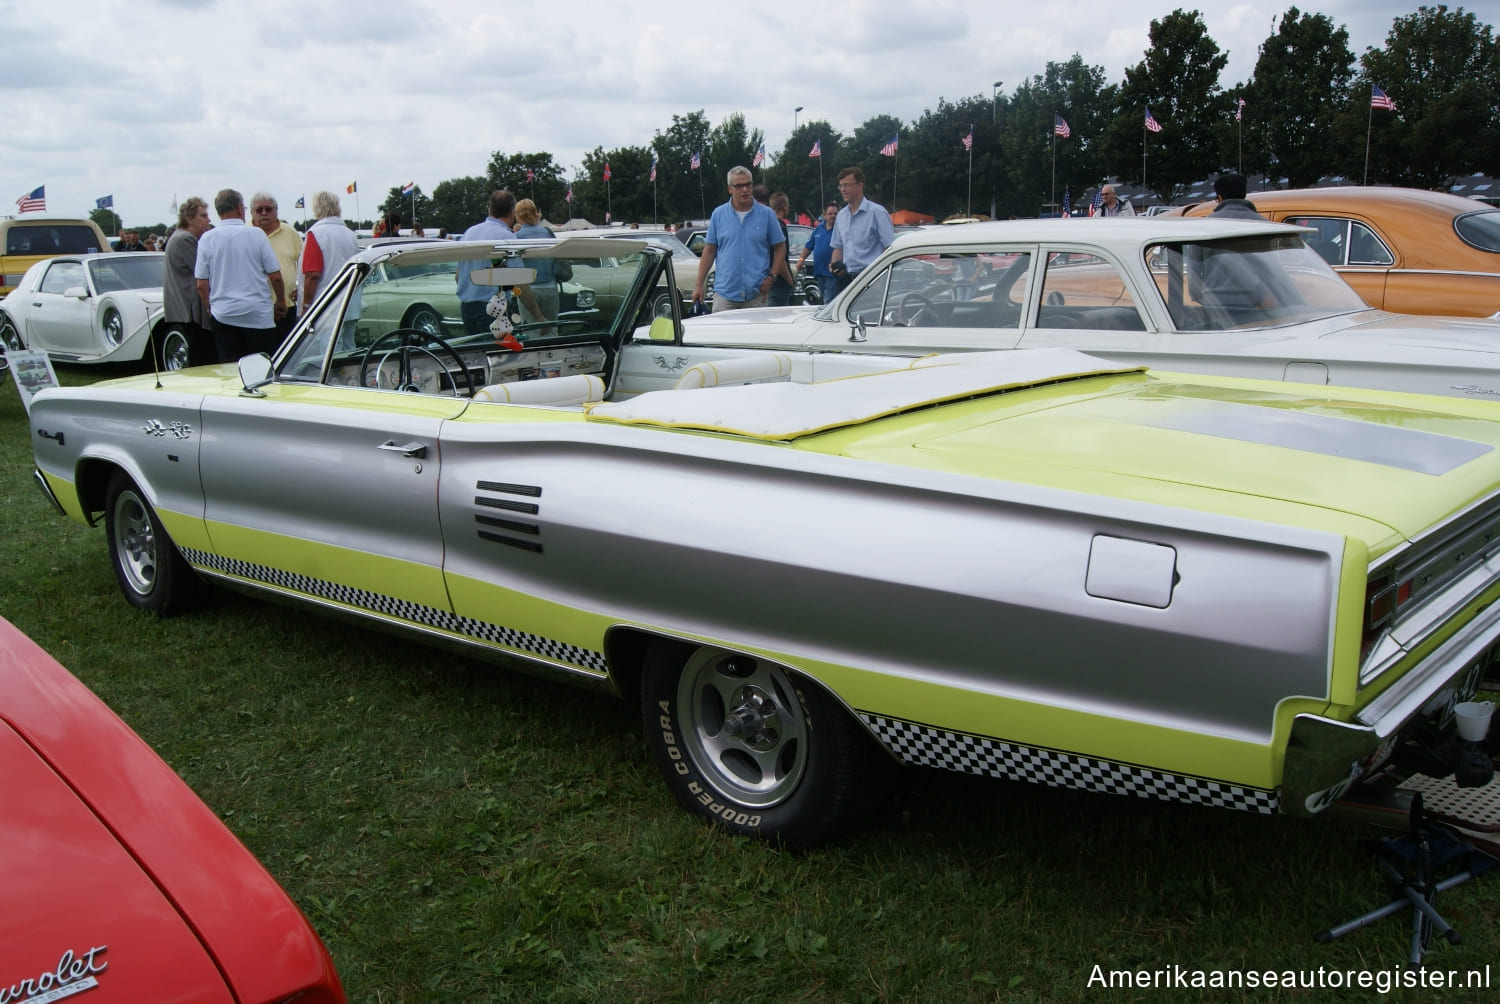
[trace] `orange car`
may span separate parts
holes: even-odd
[[[1424,190],[1388,187],[1340,187],[1250,193],[1250,199],[1268,219],[1312,228],[1316,233],[1308,236],[1308,244],[1316,249],[1371,306],[1401,313],[1491,317],[1500,313],[1500,209],[1454,195]],[[1213,211],[1213,201],[1175,209],[1171,215],[1203,216]]]

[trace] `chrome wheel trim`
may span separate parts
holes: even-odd
[[[697,767],[728,797],[748,807],[767,809],[783,802],[795,792],[808,768],[810,734],[805,711],[785,671],[772,663],[716,649],[701,648],[687,660],[678,683],[677,706],[682,726],[680,740]]]
[[[423,307],[412,311],[403,327],[408,327],[428,335],[441,337],[444,333],[440,317],[436,310],[429,307]]]
[[[101,330],[108,345],[115,348],[120,345],[124,338],[124,324],[122,315],[118,309],[112,306],[106,308],[101,319]]]
[[[0,315],[0,342],[3,342],[3,348],[8,351],[20,351],[24,349],[18,330],[11,319],[5,315]]]
[[[161,353],[162,369],[169,371],[174,371],[186,368],[189,364],[189,347],[187,335],[178,329],[168,329],[163,336],[161,346]]]

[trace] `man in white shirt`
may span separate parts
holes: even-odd
[[[238,360],[242,356],[259,352],[274,353],[279,341],[274,322],[284,314],[285,289],[281,275],[281,265],[265,234],[260,229],[246,225],[244,200],[239,192],[227,188],[216,195],[214,205],[221,222],[199,238],[194,273],[200,298],[207,307],[219,363]]]

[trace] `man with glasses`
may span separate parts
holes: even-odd
[[[786,240],[775,212],[754,199],[752,173],[742,165],[729,170],[727,177],[730,200],[715,209],[710,219],[692,297],[696,311],[704,301],[706,277],[716,264],[714,312],[766,306],[769,291],[776,274],[792,283],[784,247]]]
[[[264,192],[257,192],[251,198],[251,222],[265,233],[281,266],[280,272],[283,291],[281,300],[276,304],[286,312],[277,318],[275,325],[278,336],[283,340],[290,331],[297,317],[295,302],[297,268],[302,249],[302,239],[295,229],[279,219],[277,199]]]
[[[811,232],[793,271],[799,274],[810,253],[813,261],[813,274],[819,290],[821,302],[826,304],[836,296],[839,288],[838,280],[830,270],[832,249],[831,240],[838,212],[837,203],[829,202],[825,207],[821,218]]]
[[[841,288],[849,284],[860,272],[874,261],[894,240],[893,226],[888,211],[882,206],[864,198],[865,178],[860,167],[846,167],[839,172],[838,188],[847,205],[837,213],[831,244],[832,248],[830,270],[838,278]]]

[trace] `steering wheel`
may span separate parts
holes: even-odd
[[[429,346],[436,346],[449,356],[463,377],[468,397],[474,397],[475,389],[468,369],[459,355],[442,337],[413,328],[397,328],[379,337],[367,347],[360,363],[358,383],[362,387],[370,386],[368,379],[371,358],[387,343],[395,343],[384,352],[376,365],[376,373],[393,354],[398,357],[398,390],[420,394],[420,388],[416,382],[411,363],[414,353],[431,358],[442,369],[449,369]],[[460,396],[456,384],[451,391],[454,397]]]
[[[910,326],[931,326],[935,318],[931,302],[923,295],[914,291],[903,294],[896,304],[896,320],[899,325]]]

